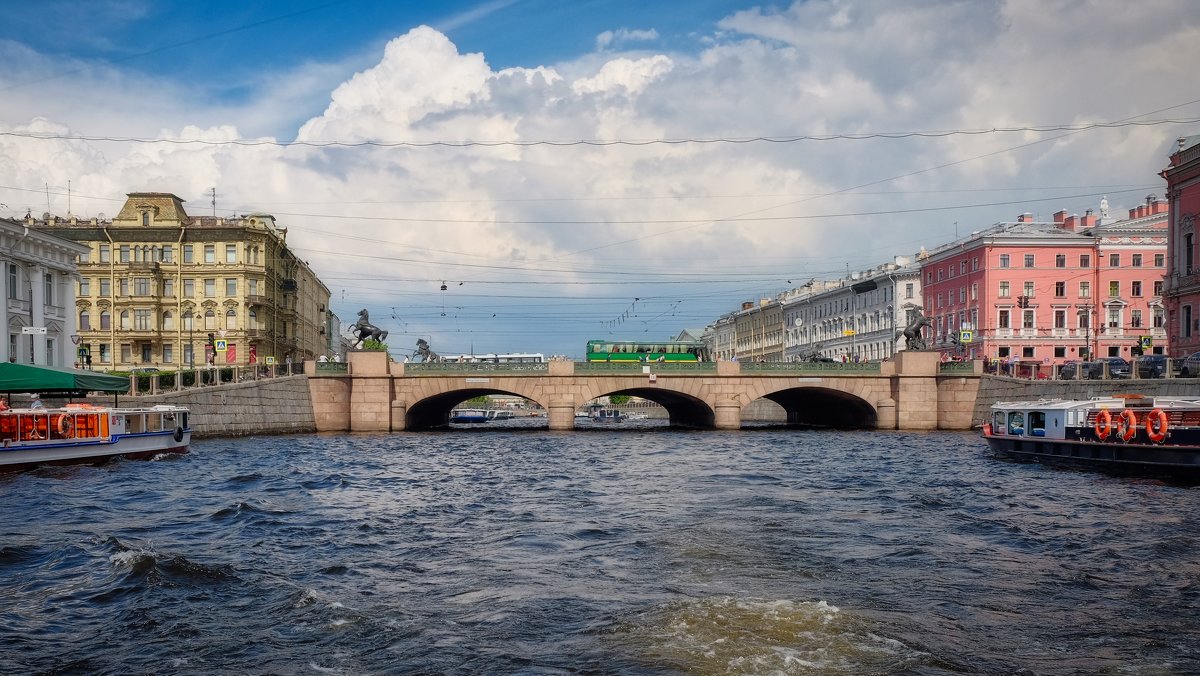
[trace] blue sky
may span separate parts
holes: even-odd
[[[585,1],[430,2],[70,2],[0,4],[0,215],[19,217],[28,211],[89,216],[115,213],[129,191],[173,192],[195,213],[210,213],[208,191],[217,188],[219,214],[270,212],[289,229],[289,242],[331,288],[333,309],[348,323],[365,306],[399,354],[424,337],[440,352],[534,351],[578,356],[589,337],[666,338],[814,278],[834,280],[1028,212],[1047,219],[1059,209],[1082,213],[1107,196],[1116,214],[1163,190],[1160,172],[1177,136],[1200,133],[1200,93],[1192,68],[1200,58],[1200,17],[1192,0],[1033,2],[1023,0]]]

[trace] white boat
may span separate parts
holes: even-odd
[[[187,453],[192,431],[188,409],[179,406],[159,405],[143,408],[121,408],[80,404],[68,404],[58,408],[34,408],[14,409],[0,412],[0,470],[12,471],[30,468],[42,464],[64,464],[100,462],[114,457],[149,458],[162,453]]]
[[[515,413],[509,410],[501,409],[490,409],[488,412],[488,418],[493,421],[498,420],[507,420],[516,418]]]
[[[1112,473],[1148,476],[1186,482],[1200,482],[1200,399],[1196,398],[1128,394],[1082,400],[1046,400],[998,402],[992,406],[992,417],[983,426],[983,435],[996,457],[1094,469]]]

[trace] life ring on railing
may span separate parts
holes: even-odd
[[[1137,431],[1137,418],[1135,413],[1129,409],[1125,409],[1120,413],[1116,422],[1116,431],[1119,438],[1123,441],[1128,442],[1133,439]]]
[[[1145,418],[1145,428],[1148,436],[1153,443],[1160,443],[1164,441],[1167,435],[1169,426],[1167,414],[1161,409],[1156,408],[1149,412]]]
[[[181,442],[184,437],[184,430],[181,426],[177,426],[174,431],[173,435],[173,439],[177,442]]]
[[[1098,439],[1102,441],[1106,440],[1112,432],[1112,417],[1110,412],[1106,409],[1102,409],[1096,415],[1094,426],[1094,431]]]
[[[70,415],[59,415],[55,425],[59,435],[63,438],[72,438],[74,429],[73,422]]]

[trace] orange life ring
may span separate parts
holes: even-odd
[[[1094,431],[1098,439],[1102,441],[1106,440],[1112,432],[1112,418],[1110,412],[1106,409],[1102,409],[1097,413],[1094,425]]]
[[[1125,409],[1119,415],[1117,421],[1117,434],[1120,439],[1127,442],[1133,439],[1137,431],[1137,418],[1135,413],[1129,409]]]
[[[1155,408],[1145,416],[1145,428],[1148,436],[1153,443],[1160,443],[1166,439],[1169,426],[1167,415],[1162,409]],[[1155,427],[1157,423],[1157,430]]]
[[[56,423],[56,427],[59,434],[62,438],[71,438],[73,435],[73,422],[70,415],[59,415]]]

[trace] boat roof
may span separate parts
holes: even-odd
[[[1200,399],[1170,396],[1121,395],[1117,396],[1094,397],[1089,399],[1049,399],[997,402],[991,406],[993,410],[1037,409],[1046,410],[1066,410],[1078,408],[1123,408],[1134,406],[1141,408],[1163,408],[1200,407]]]
[[[15,393],[29,392],[79,395],[91,391],[114,393],[126,393],[130,388],[130,383],[128,378],[90,371],[59,367],[41,366],[8,362],[0,362],[0,393]]]

